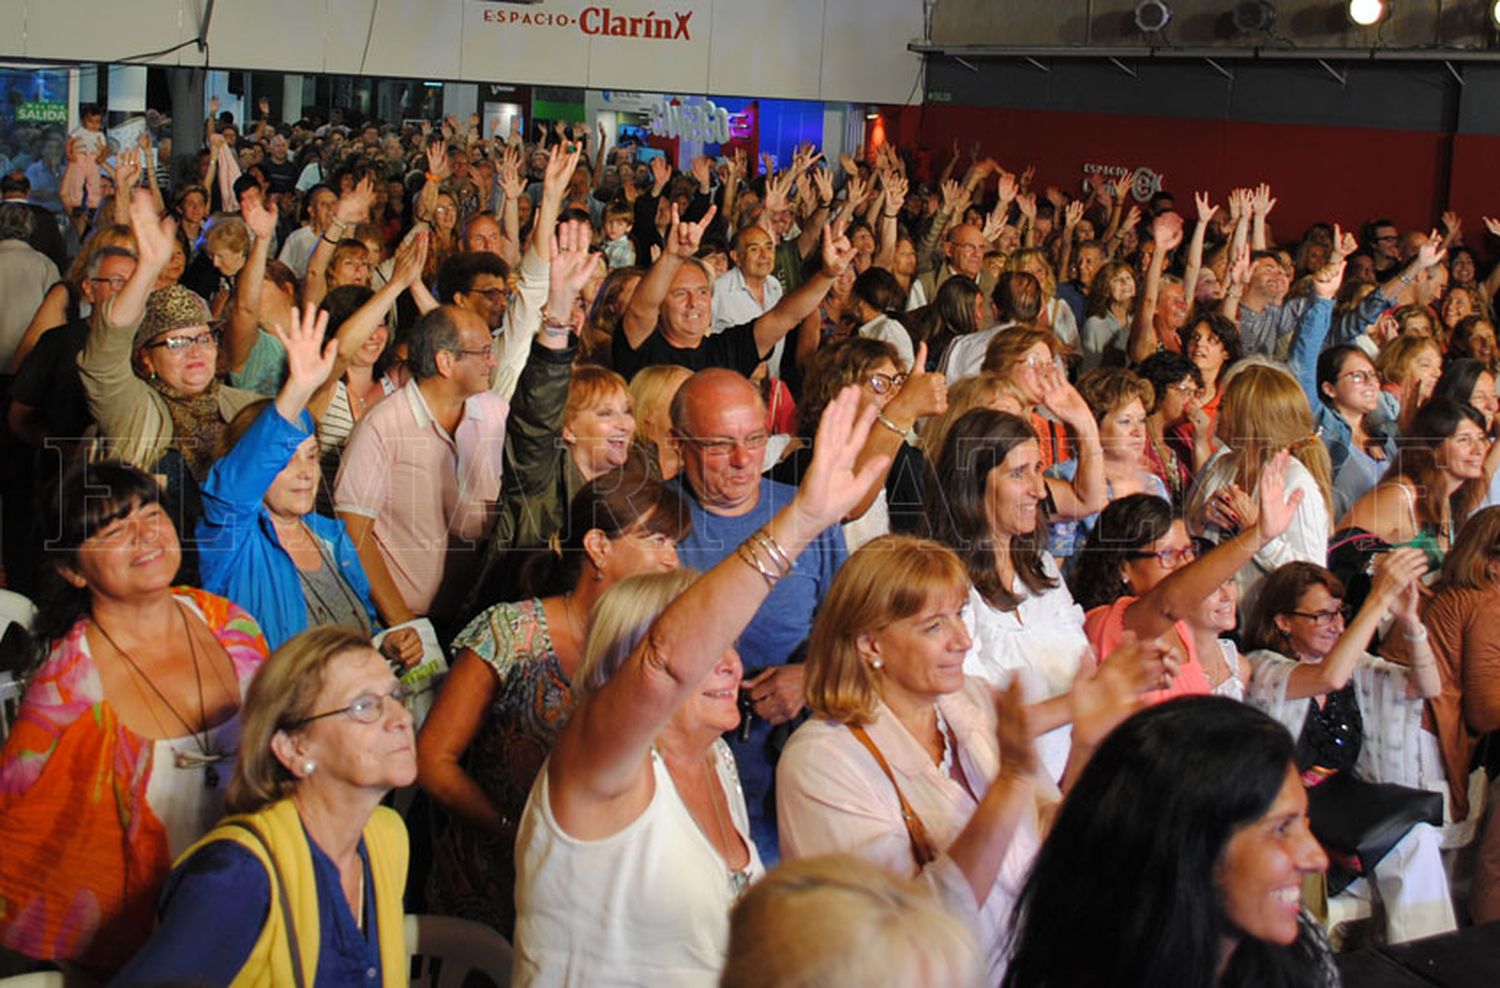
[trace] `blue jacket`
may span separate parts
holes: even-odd
[[[1325,346],[1339,345],[1328,340],[1333,312],[1332,300],[1314,298],[1303,312],[1288,354],[1288,362],[1307,398],[1318,433],[1329,452],[1332,470],[1336,477],[1347,457],[1353,438],[1352,428],[1334,408],[1323,400],[1317,382],[1317,361]],[[1395,438],[1381,427],[1381,423],[1394,421],[1399,413],[1395,400],[1388,392],[1380,390],[1378,408],[1365,420],[1373,439],[1378,437],[1385,449],[1387,463],[1395,457]]]
[[[202,486],[203,515],[197,526],[202,588],[231,599],[257,618],[272,649],[307,628],[307,605],[298,571],[289,554],[281,547],[263,497],[279,473],[290,463],[299,445],[313,433],[312,418],[304,411],[295,425],[285,420],[272,405],[262,412],[233,449],[213,465]],[[373,627],[377,621],[369,584],[343,523],[311,512],[303,520],[369,613]]]

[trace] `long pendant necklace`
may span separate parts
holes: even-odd
[[[198,747],[199,753],[176,751],[175,766],[184,770],[201,764],[205,771],[205,787],[212,789],[217,788],[221,779],[214,763],[228,758],[232,753],[211,751],[199,655],[184,613],[178,611],[189,646],[194,669],[200,712],[201,735],[193,729],[184,716],[175,708],[164,694],[144,672],[138,664],[112,637],[104,626],[96,619],[93,623],[109,644],[124,660],[140,681],[144,683],[179,723]]]
[[[719,778],[715,759],[717,754],[711,750],[709,757],[709,784],[708,798],[715,817],[716,827],[721,847],[733,847],[734,841],[730,835],[734,834],[737,840],[738,832],[727,826],[715,792],[714,782]],[[726,857],[724,862],[728,875],[730,888],[733,898],[737,901],[744,894],[750,883],[751,876],[749,862],[742,870],[730,867]],[[721,784],[718,789],[723,789]]]

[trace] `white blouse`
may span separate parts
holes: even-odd
[[[973,643],[964,663],[964,672],[998,687],[1007,687],[1012,677],[1017,675],[1028,704],[1042,701],[1068,693],[1079,670],[1095,662],[1084,628],[1084,611],[1074,601],[1050,555],[1043,552],[1042,561],[1045,572],[1057,585],[1033,596],[1017,576],[1011,591],[1023,597],[1017,609],[1010,611],[998,611],[972,588],[965,618]],[[1071,725],[1063,725],[1036,738],[1037,752],[1053,781],[1060,781],[1070,748]]]

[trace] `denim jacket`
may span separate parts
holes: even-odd
[[[213,465],[202,486],[203,515],[197,527],[202,587],[237,602],[258,620],[272,649],[308,627],[307,603],[295,563],[280,544],[263,497],[279,473],[288,465],[300,444],[314,432],[311,416],[304,410],[296,424],[286,421],[272,405],[263,411],[232,450]],[[378,624],[368,581],[343,523],[311,512],[302,519],[370,615],[372,627]]]
[[[1348,455],[1353,436],[1351,427],[1337,410],[1322,400],[1317,383],[1317,362],[1327,340],[1332,319],[1333,303],[1329,299],[1314,298],[1303,312],[1288,352],[1288,363],[1305,393],[1315,422],[1317,434],[1327,448],[1331,460],[1332,472],[1336,476]],[[1395,444],[1393,435],[1379,427],[1381,423],[1394,423],[1399,414],[1394,397],[1381,389],[1378,407],[1366,419],[1372,438],[1380,437],[1385,448],[1387,463],[1395,456]]]

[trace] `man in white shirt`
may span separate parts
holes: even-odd
[[[763,226],[757,224],[744,227],[737,235],[730,256],[734,266],[714,282],[712,300],[712,331],[717,332],[730,327],[752,322],[776,306],[783,296],[782,284],[772,273],[776,260],[776,243]],[[778,377],[784,344],[783,340],[777,342],[768,360],[770,376]]]

